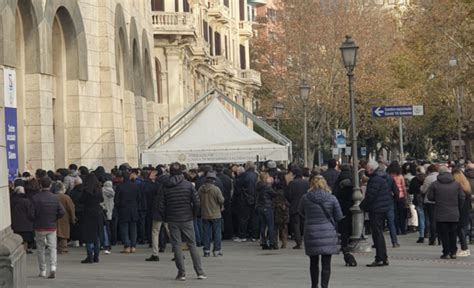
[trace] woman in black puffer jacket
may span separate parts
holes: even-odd
[[[273,204],[273,200],[276,196],[276,192],[272,188],[273,178],[269,176],[269,174],[265,172],[262,172],[259,177],[259,181],[256,188],[257,192],[257,210],[260,217],[260,236],[262,249],[277,249],[277,247],[273,247],[274,241],[274,221]],[[266,229],[268,229],[267,236],[265,234]]]

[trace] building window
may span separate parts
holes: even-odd
[[[245,0],[239,0],[239,6],[240,20],[243,21],[245,20]]]
[[[220,56],[222,54],[221,45],[221,37],[220,33],[216,32],[215,33],[215,55]]]
[[[240,66],[242,70],[246,70],[247,66],[246,68],[246,50],[244,45],[240,45]]]
[[[151,1],[152,11],[165,11],[164,2],[166,0],[153,0]]]
[[[225,55],[226,59],[230,60],[229,59],[228,48],[228,37],[226,36],[224,37],[225,43],[224,42],[225,48]]]
[[[224,5],[227,7],[229,7],[229,0],[224,0]]]
[[[190,6],[188,0],[183,0],[183,11],[186,12],[190,12]]]
[[[175,12],[179,12],[179,0],[175,0],[174,3],[175,1]]]
[[[277,13],[278,12],[274,9],[271,9],[271,8],[267,10],[267,17],[272,21],[276,21]]]
[[[209,27],[210,43],[209,42],[210,46],[210,51],[212,56],[214,56],[215,55],[214,50],[214,42],[213,31],[212,27]]]
[[[155,69],[157,90],[157,99],[158,103],[163,103],[162,99],[161,78],[161,65],[158,59],[156,57],[155,60]]]
[[[209,42],[209,27],[207,21],[204,21],[203,19],[203,30],[204,38],[206,42]]]

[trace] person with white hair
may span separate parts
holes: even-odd
[[[369,213],[369,218],[373,240],[376,251],[375,261],[367,265],[367,267],[374,267],[387,266],[389,265],[385,240],[383,234],[384,224],[387,213],[393,204],[393,199],[392,192],[387,180],[388,175],[381,169],[379,169],[378,163],[370,160],[366,167],[366,173],[369,178],[367,189],[364,200],[360,204],[361,209]]]
[[[435,201],[435,214],[434,216],[437,223],[438,232],[443,246],[441,259],[456,259],[457,247],[456,238],[457,240],[457,229],[460,216],[459,206],[461,208],[465,198],[465,194],[460,184],[456,182],[448,167],[443,165],[439,169],[439,174],[436,181],[428,188],[427,198],[431,201]]]

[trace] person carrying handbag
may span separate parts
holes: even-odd
[[[304,242],[306,255],[310,257],[310,268],[312,287],[318,287],[319,277],[319,259],[321,258],[322,265],[321,274],[321,288],[328,288],[331,271],[331,256],[339,253],[337,229],[337,224],[343,217],[343,215],[338,200],[332,194],[323,176],[316,176],[311,179],[309,191],[302,197],[299,208],[299,212],[305,219],[304,232]]]

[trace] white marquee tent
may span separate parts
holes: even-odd
[[[266,139],[255,132],[244,124],[225,108],[223,104],[215,97],[181,131],[174,135],[164,143],[156,143],[141,153],[141,159],[142,165],[147,165],[168,164],[176,161],[189,164],[222,163],[242,163],[248,161],[255,161],[258,157],[262,160],[288,161],[289,151],[289,146],[276,144]]]

